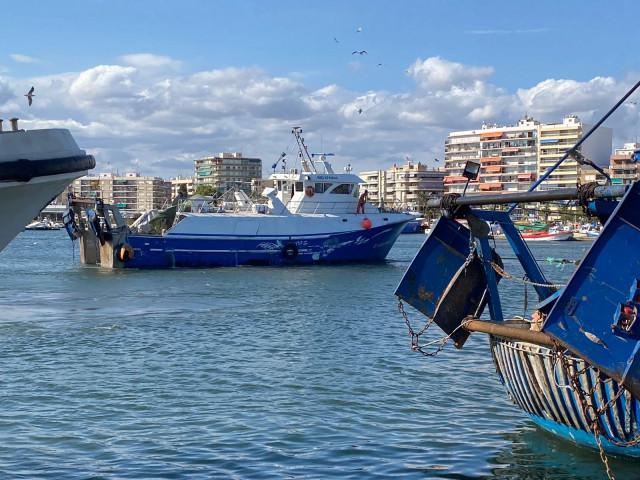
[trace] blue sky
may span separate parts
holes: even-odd
[[[24,0],[2,3],[3,48],[0,54],[0,118],[20,117],[23,128],[69,127],[81,147],[97,156],[96,172],[139,170],[141,174],[167,177],[192,174],[193,159],[226,151],[241,151],[247,157],[262,157],[265,175],[278,155],[291,146],[290,126],[301,125],[311,149],[335,152],[335,168],[351,163],[356,172],[405,163],[407,158],[434,166],[443,153],[446,136],[450,131],[479,128],[483,121],[511,125],[526,113],[543,122],[560,122],[564,114],[576,114],[585,122],[596,122],[640,77],[640,65],[633,25],[640,8],[636,1],[379,1],[279,1],[271,0],[217,1]],[[614,148],[636,139],[640,110],[629,102],[605,124],[614,129]],[[33,106],[29,108],[23,95],[33,85],[37,88]]]

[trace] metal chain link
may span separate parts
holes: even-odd
[[[616,394],[605,404],[598,408],[587,401],[587,397],[593,395],[597,388],[602,383],[600,372],[592,366],[587,364],[585,368],[578,370],[574,368],[573,374],[567,358],[566,351],[555,341],[555,346],[552,353],[552,364],[556,364],[558,360],[564,374],[569,378],[571,386],[579,401],[585,417],[588,420],[590,429],[593,433],[598,446],[601,459],[606,468],[608,479],[614,480],[613,474],[610,468],[607,457],[602,444],[603,437],[613,445],[621,447],[631,447],[640,444],[640,437],[636,437],[634,440],[623,442],[617,440],[608,435],[602,424],[601,419],[617,400],[622,396],[626,389],[621,386]],[[589,391],[584,390],[578,378],[589,370],[593,370],[594,376],[597,380]]]
[[[423,356],[435,356],[443,349],[451,336],[446,336],[441,340],[420,346],[418,342],[419,337],[425,332],[427,331],[434,321],[432,318],[417,334],[413,329],[403,306],[402,300],[399,299],[398,310],[402,315],[409,330],[409,335],[411,339],[411,350],[420,352]],[[442,344],[433,352],[427,352],[423,350],[424,347],[439,342]]]
[[[507,272],[500,266],[492,261],[488,261],[494,270],[504,278],[512,279],[517,281],[526,285],[546,287],[550,287],[561,288],[566,286],[566,284],[561,284],[539,283],[530,281],[525,278],[519,278],[512,275]]]

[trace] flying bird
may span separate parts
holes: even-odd
[[[364,50],[360,51],[356,51],[352,52],[352,55],[357,53],[361,55],[366,54],[368,53]]]
[[[363,110],[361,108],[359,109],[358,110],[358,114],[361,114]]]
[[[334,41],[339,44],[340,42],[335,38],[337,37],[333,37]]]
[[[378,67],[384,65],[382,63],[378,63],[376,66]]]
[[[362,28],[360,27],[354,32],[357,33],[362,32]]]
[[[633,105],[636,105],[637,103],[637,101],[629,101],[631,102],[627,102]]]
[[[23,95],[28,98],[28,105],[31,106],[32,104],[32,97],[35,96],[33,92],[34,92],[34,87],[32,86],[28,93]]]
[[[434,158],[435,162],[439,162],[439,159],[435,158],[435,160]]]

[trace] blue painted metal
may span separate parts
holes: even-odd
[[[561,344],[627,387],[636,397],[640,399],[640,358],[636,358],[640,343],[640,322],[636,323],[640,302],[640,296],[635,296],[635,286],[640,273],[640,182],[636,182],[627,192],[605,225],[602,231],[589,250],[559,297],[544,324],[543,330],[558,340]],[[630,313],[623,313],[624,307]]]
[[[281,265],[360,262],[384,260],[403,227],[403,223],[399,223],[339,234],[283,236],[248,236],[214,235],[129,235],[125,241],[134,249],[134,255],[132,259],[123,264],[123,268],[157,268],[235,266],[242,265]]]
[[[543,329],[567,351],[558,353],[544,346],[527,342],[521,338],[509,338],[494,334],[490,335],[491,351],[496,368],[511,398],[540,426],[566,439],[584,446],[598,448],[598,440],[605,451],[640,458],[640,360],[635,360],[640,344],[640,251],[640,181],[627,188],[623,201],[597,200],[590,206],[606,217],[611,213],[599,238],[595,241],[565,288],[558,291],[547,282],[532,254],[506,212],[474,210],[466,214],[471,230],[444,216],[436,224],[433,231],[416,256],[396,290],[397,295],[437,323],[461,347],[469,334],[459,327],[468,315],[478,316],[487,301],[492,321],[503,321],[497,282],[499,278],[490,262],[500,259],[491,248],[486,230],[478,221],[498,222],[530,281],[534,282],[539,299],[538,311],[547,318]],[[619,187],[611,187],[610,194],[614,198],[623,192]],[[531,329],[531,322],[522,320],[519,328]],[[594,417],[597,421],[599,439],[593,434]],[[606,198],[608,193],[604,190],[593,197]]]
[[[490,347],[494,363],[511,399],[539,426],[569,441],[598,450],[596,438],[590,430],[590,421],[580,400],[571,387],[571,380],[549,348],[530,343],[499,337],[490,337]],[[640,457],[640,446],[635,444],[640,437],[640,401],[629,392],[621,391],[622,387],[616,381],[606,380],[579,357],[568,356],[569,371],[580,372],[576,379],[583,391],[587,392],[584,401],[598,408],[609,405],[598,417],[602,430],[600,438],[603,448],[610,453],[634,457]]]
[[[438,220],[396,289],[395,294],[438,324],[452,339],[457,347],[461,348],[470,333],[459,328],[463,320],[469,315],[479,316],[486,303],[483,297],[488,284],[484,279],[483,266],[477,257],[470,257],[470,230],[454,220],[443,216]]]

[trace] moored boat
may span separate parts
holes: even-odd
[[[399,308],[409,329],[412,349],[430,356],[438,352],[449,339],[460,349],[473,331],[489,334],[491,355],[497,372],[511,399],[540,427],[581,446],[598,449],[606,465],[606,452],[640,459],[640,327],[640,252],[637,248],[640,238],[640,181],[629,185],[599,185],[595,183],[570,188],[533,191],[537,186],[569,156],[579,156],[577,149],[639,85],[639,81],[594,127],[526,192],[499,196],[449,196],[429,202],[428,207],[440,207],[445,211],[407,270],[395,293],[400,300]],[[566,285],[558,285],[546,278],[528,247],[526,238],[517,230],[509,214],[519,202],[550,202],[558,200],[575,201],[604,225]],[[517,281],[533,288],[539,297],[531,318],[505,318],[498,285],[500,281]],[[507,239],[499,248],[510,247],[525,274],[524,278],[506,271],[496,245],[490,245],[486,222],[497,223]],[[426,352],[427,343],[421,343],[420,337],[433,322],[447,334],[437,352]],[[404,301],[429,318],[424,328],[414,330],[404,309]],[[482,205],[511,205],[506,211],[482,210]],[[491,320],[481,319],[485,306]],[[469,228],[456,220],[465,219]],[[613,478],[607,464],[607,474]]]
[[[0,214],[0,251],[57,195],[61,193],[74,179],[86,174],[88,170],[95,166],[95,159],[79,148],[68,129],[43,129],[26,131],[18,128],[18,119],[11,118],[11,131],[2,131],[2,123],[0,119],[0,203],[3,207]]]
[[[42,220],[34,221],[27,225],[24,229],[27,230],[60,230],[61,226],[59,224],[52,222],[49,218],[45,218]]]
[[[384,260],[406,223],[413,219],[410,214],[383,212],[373,205],[359,200],[357,189],[362,180],[350,171],[334,173],[326,154],[309,154],[300,128],[294,127],[292,132],[297,143],[301,168],[270,175],[276,188],[266,188],[262,193],[268,202],[264,204],[245,205],[241,212],[212,206],[194,211],[177,210],[173,222],[161,234],[141,233],[148,230],[141,225],[135,230],[128,227],[116,206],[105,204],[99,200],[72,199],[66,221],[67,228],[73,238],[80,238],[82,262],[112,268],[154,268],[256,265],[283,265],[321,263],[342,263]]]
[[[557,231],[553,231],[548,231],[522,232],[522,237],[527,241],[565,241],[573,239],[573,232]]]

